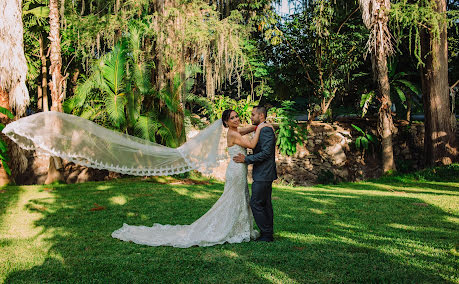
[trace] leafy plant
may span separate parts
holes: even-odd
[[[359,127],[353,124],[351,124],[354,129],[358,131],[361,135],[356,138],[355,143],[357,150],[367,150],[369,149],[369,145],[371,144],[375,146],[379,144],[379,142],[376,136],[370,133],[367,133],[364,131]]]
[[[22,2],[22,16],[24,31],[24,54],[26,58],[27,66],[27,79],[26,83],[29,91],[32,104],[35,104],[37,99],[36,94],[38,86],[42,84],[39,81],[39,76],[42,72],[42,64],[40,56],[40,39],[44,45],[44,49],[46,49],[46,38],[49,31],[48,17],[49,13],[48,0],[26,0]]]
[[[5,141],[4,140],[0,138],[0,159],[3,166],[3,167],[8,175],[11,175],[11,171],[7,163],[9,161],[9,157],[7,153],[7,145]],[[10,119],[14,119],[14,115],[7,109],[6,108],[0,107],[0,113],[1,113],[5,115]],[[5,124],[0,123],[0,131],[1,131],[5,128]]]
[[[210,108],[206,108],[203,112],[204,115],[208,115],[212,121],[220,118],[225,110],[230,109],[234,110],[239,115],[241,123],[251,123],[251,115],[252,109],[260,102],[257,100],[252,100],[252,98],[249,94],[246,99],[237,100],[226,96],[217,96],[214,100],[209,102],[211,107]]]
[[[255,100],[252,100],[252,98],[249,94],[246,99],[237,100],[234,109],[238,114],[241,122],[244,123],[251,123],[251,115],[253,108],[259,104],[259,101]]]
[[[171,88],[156,92],[151,85],[150,80],[151,63],[145,61],[141,45],[142,28],[133,24],[129,29],[129,34],[124,38],[109,52],[93,63],[91,73],[76,89],[76,94],[64,103],[64,110],[97,122],[108,127],[155,142],[157,134],[163,140],[173,139],[172,135],[173,123],[168,123],[167,119],[160,119],[158,112],[146,108],[146,104],[142,103],[147,98],[156,97],[162,101],[167,108],[173,111],[177,109],[177,103],[173,98],[180,87],[181,82],[174,82],[174,86],[167,86]]]
[[[396,167],[398,172],[403,173],[407,173],[412,172],[414,168],[414,164],[415,164],[413,160],[397,159],[396,158],[395,164],[396,162]]]
[[[225,110],[233,107],[235,103],[236,102],[229,97],[221,95],[222,96],[216,96],[214,100],[209,102],[211,103],[211,109],[207,109],[202,112],[204,115],[208,115],[211,121],[221,118],[222,115]]]
[[[295,121],[293,116],[295,112],[294,106],[294,102],[290,101],[282,101],[282,107],[278,108],[271,108],[268,117],[271,116],[274,121],[279,123],[279,127],[276,132],[277,136],[277,144],[281,153],[291,156],[295,154],[297,149],[297,144],[303,145],[303,141],[307,140],[307,132],[305,128],[300,127],[296,121]]]
[[[407,120],[410,120],[411,109],[412,103],[416,101],[417,97],[421,92],[419,86],[409,80],[409,76],[416,76],[417,74],[413,72],[406,72],[402,71],[397,73],[397,68],[398,62],[395,58],[388,61],[388,70],[389,82],[391,91],[391,95],[393,99],[397,98],[401,103],[406,110],[407,108]]]
[[[362,94],[360,102],[360,106],[362,109],[362,117],[366,115],[371,104],[372,104],[375,97],[375,92],[374,90],[366,93],[364,93]]]
[[[407,120],[410,120],[411,108],[413,103],[417,103],[418,97],[417,97],[421,92],[420,88],[414,83],[409,80],[409,76],[417,75],[413,72],[405,72],[403,71],[397,72],[397,68],[398,62],[395,58],[388,61],[388,74],[391,94],[391,98],[393,102],[400,102],[402,106],[406,109],[407,113]],[[362,117],[366,115],[376,96],[375,90],[369,91],[371,92],[366,92],[361,95],[360,106],[362,109]],[[360,76],[369,75],[369,73],[361,73]]]

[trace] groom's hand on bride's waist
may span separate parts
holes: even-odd
[[[240,153],[239,154],[233,157],[233,161],[239,163],[244,163],[245,161],[245,155],[244,155]]]

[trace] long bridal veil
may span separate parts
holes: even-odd
[[[194,170],[205,172],[209,171],[218,164],[219,160],[224,156],[224,149],[219,143],[222,131],[222,121],[218,120],[210,125],[184,144],[178,148],[171,148],[132,136],[107,129],[83,118],[59,112],[42,112],[18,120],[7,125],[2,132],[20,146],[28,150],[35,150],[47,155],[60,157],[66,160],[89,167],[108,170],[125,174],[143,176],[176,174]]]

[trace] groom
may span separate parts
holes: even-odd
[[[260,133],[259,140],[253,151],[253,155],[247,155],[239,154],[233,158],[234,161],[240,163],[253,164],[253,173],[252,194],[250,204],[255,221],[261,232],[261,236],[257,241],[273,242],[273,212],[271,200],[272,188],[272,183],[277,177],[275,159],[275,143],[276,145],[274,130],[270,127],[264,127]],[[264,106],[256,106],[253,110],[251,116],[252,123],[257,126],[266,122],[267,110]]]

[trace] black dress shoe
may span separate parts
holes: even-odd
[[[275,240],[271,237],[267,237],[263,236],[255,240],[258,242],[272,242]]]

